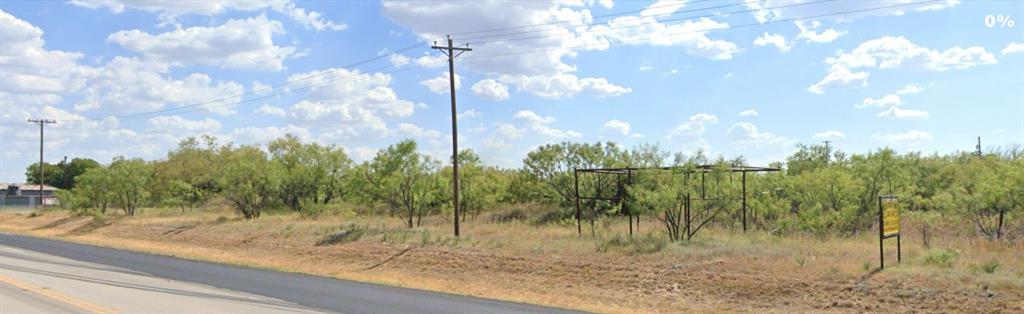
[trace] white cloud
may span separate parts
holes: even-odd
[[[244,86],[235,82],[225,81],[214,82],[212,78],[202,73],[193,73],[180,80],[171,79],[170,69],[165,64],[154,61],[145,61],[134,58],[127,58],[118,56],[104,65],[83,91],[84,95],[83,99],[74,105],[76,111],[85,111],[108,107],[127,112],[136,112],[161,109],[169,104],[184,105],[192,105],[203,104],[197,108],[219,114],[234,114],[233,106],[241,97],[233,97],[229,95],[241,95],[245,90]]]
[[[847,86],[855,83],[860,82],[862,86],[866,86],[870,73],[862,71],[860,72],[853,72],[844,67],[834,67],[822,80],[808,87],[808,91],[817,94],[824,94],[824,89],[828,87]]]
[[[762,46],[771,45],[776,47],[780,51],[784,53],[789,51],[791,49],[791,45],[787,44],[785,37],[781,35],[772,33],[765,32],[754,40],[753,44],[757,46]]]
[[[913,69],[937,71],[944,71],[954,69],[964,69],[980,65],[984,65],[997,63],[996,57],[979,46],[965,48],[953,47],[942,51],[934,50],[915,44],[903,37],[886,36],[877,39],[866,41],[850,52],[846,53],[840,52],[837,56],[826,59],[825,63],[851,69],[858,68],[898,69],[904,66]]]
[[[783,137],[767,132],[760,132],[756,126],[750,123],[744,122],[739,122],[731,126],[726,133],[733,141],[741,145],[757,147],[787,143],[789,140]]]
[[[576,70],[573,66],[563,62],[562,57],[572,57],[576,54],[565,47],[588,43],[585,35],[576,35],[577,26],[584,26],[586,19],[591,16],[587,8],[575,8],[556,1],[527,1],[505,2],[475,1],[460,3],[456,5],[443,5],[433,2],[387,0],[381,2],[382,15],[411,30],[426,42],[436,41],[460,29],[487,29],[517,27],[522,25],[576,21],[576,23],[554,25],[537,34],[540,38],[515,41],[493,41],[476,44],[472,47],[475,51],[461,57],[462,62],[472,69],[485,73],[521,75],[550,74]],[[473,58],[473,54],[479,51],[513,51],[525,49],[553,49],[546,53]],[[417,59],[417,64],[423,66],[440,66],[447,62],[447,57],[437,54],[432,59],[424,58]]]
[[[450,73],[446,71],[434,78],[426,80],[420,82],[420,84],[425,86],[432,92],[438,94],[446,94],[450,92]],[[460,75],[456,74],[455,76],[455,87],[457,91],[461,86],[461,79]]]
[[[1016,53],[1020,53],[1024,52],[1024,43],[1010,42],[1012,43],[1008,43],[1006,47],[1002,49],[1001,53],[1003,56]]]
[[[179,28],[175,30],[155,35],[139,30],[119,31],[108,36],[107,42],[116,43],[128,50],[140,53],[147,58],[169,63],[176,66],[203,65],[217,66],[226,68],[249,69],[276,71],[284,69],[283,60],[295,52],[295,47],[278,46],[273,42],[272,35],[284,33],[283,28],[279,22],[267,19],[264,15],[241,20],[232,19],[219,26]]]
[[[680,23],[664,24],[651,17],[622,16],[614,19],[607,24],[594,26],[591,30],[600,33],[603,39],[630,45],[645,45],[682,47],[687,54],[712,60],[728,60],[740,50],[736,44],[725,40],[713,40],[706,35],[714,30],[729,29],[729,23],[718,22],[708,18],[702,18],[694,20],[686,20]]]
[[[493,101],[499,101],[507,99],[510,97],[507,86],[492,79],[486,79],[476,82],[471,88],[472,92],[477,95]]]
[[[911,145],[934,140],[933,136],[927,132],[919,130],[910,130],[910,131],[899,133],[879,134],[875,134],[874,138],[879,141],[895,144]]]
[[[516,85],[518,89],[540,97],[554,99],[572,97],[580,93],[585,93],[599,97],[604,97],[617,96],[632,92],[631,88],[624,87],[613,84],[609,82],[604,78],[590,77],[580,78],[572,74],[556,74],[549,76],[542,75],[530,76],[503,76],[498,79],[503,82]]]
[[[545,24],[550,26],[528,36],[510,36],[516,40],[494,40],[475,43],[472,34],[467,39],[475,51],[461,58],[467,66],[479,72],[495,75],[526,76],[565,74],[578,70],[568,59],[575,58],[580,51],[608,50],[612,44],[675,46],[692,55],[715,60],[729,59],[739,50],[734,43],[708,38],[707,33],[714,29],[726,29],[729,25],[706,18],[670,24],[661,23],[651,16],[623,16],[603,24],[596,23],[589,9],[580,5],[581,1],[475,1],[453,5],[441,5],[431,2],[385,0],[381,3],[382,14],[411,30],[428,43],[460,29],[485,29],[510,28],[533,24]],[[477,57],[472,55],[480,51],[520,51],[541,50],[535,53]],[[658,10],[675,11],[664,6]]]
[[[612,131],[619,133],[629,136],[631,127],[630,123],[614,119],[608,121],[603,125],[602,130]]]
[[[894,106],[884,111],[877,114],[878,117],[909,118],[928,118],[929,116],[928,112],[919,110],[906,109],[902,109],[898,107]]]
[[[256,95],[267,95],[273,92],[273,86],[268,85],[257,81],[252,81],[250,91]]]
[[[644,72],[649,71],[653,69],[653,67],[649,66],[642,66],[638,67],[637,71]]]
[[[94,67],[82,64],[84,54],[46,49],[41,29],[0,10],[0,87],[0,131],[14,139],[0,150],[0,178],[20,178],[22,173],[11,173],[9,169],[22,168],[32,161],[23,153],[32,151],[31,143],[39,136],[27,127],[7,127],[27,124],[24,119],[40,117],[55,119],[58,123],[47,127],[47,149],[69,155],[87,156],[105,163],[117,155],[152,159],[160,158],[184,136],[218,132],[222,123],[214,118],[187,119],[176,115],[156,117],[146,120],[139,131],[123,127],[120,119],[113,117],[91,119],[54,106],[73,107],[77,110],[94,110],[102,107],[108,114],[121,114],[165,108],[169,105],[199,105],[193,109],[224,114],[234,112],[230,103],[238,99],[232,96],[248,90],[243,84],[227,81],[216,81],[205,74],[182,71],[172,74],[168,64],[156,60],[115,56],[107,61],[97,58],[92,59],[101,66]],[[260,83],[254,82],[252,87],[259,89]]]
[[[760,23],[764,23],[768,21],[772,12],[765,6],[763,1],[759,0],[744,0],[745,5],[751,10],[756,20]]]
[[[740,116],[750,116],[754,117],[759,116],[759,114],[756,110],[752,109],[748,109],[739,113]]]
[[[899,95],[893,94],[889,94],[879,98],[866,98],[859,104],[855,105],[856,108],[868,108],[887,107],[900,106],[903,104],[902,100]]]
[[[447,65],[447,57],[440,54],[436,54],[432,55],[428,52],[422,56],[415,59],[416,65],[426,68],[435,68]]]
[[[343,68],[327,69],[295,74],[289,77],[289,81],[301,78],[308,78],[307,83],[317,87],[310,89],[303,100],[291,106],[288,110],[291,117],[310,125],[329,125],[331,131],[321,136],[337,141],[347,140],[355,138],[380,137],[387,135],[388,128],[384,120],[388,118],[404,118],[413,114],[417,105],[411,101],[400,99],[391,87],[391,75],[379,73],[362,73],[356,70],[351,71]]]
[[[868,72],[851,72],[852,69],[866,68],[889,69],[909,68],[914,70],[935,71],[939,72],[957,69],[965,69],[981,65],[994,64],[998,62],[994,55],[979,46],[964,48],[958,46],[941,51],[931,49],[917,45],[902,37],[886,36],[864,42],[850,52],[839,51],[836,56],[827,58],[824,63],[830,66],[829,72],[823,80],[810,86],[808,90],[814,93],[824,94],[824,87],[848,85],[855,82],[860,82],[865,85],[868,77]]]
[[[184,1],[149,0],[71,0],[71,4],[92,9],[106,8],[118,15],[127,9],[131,9],[158,14],[162,25],[171,24],[176,24],[178,17],[185,15],[194,15],[213,16],[232,11],[255,11],[268,8],[285,15],[306,28],[321,31],[326,30],[339,31],[348,28],[345,23],[326,20],[321,13],[314,11],[308,11],[295,5],[295,3],[289,0],[249,1],[223,0]]]
[[[411,58],[408,57],[400,54],[398,54],[393,53],[389,55],[389,61],[394,67],[398,68],[408,64],[411,62]]]
[[[543,117],[530,110],[522,110],[515,113],[514,116],[515,120],[525,121],[530,130],[539,135],[551,138],[559,139],[576,138],[582,137],[582,134],[578,132],[570,130],[562,130],[553,128],[548,125],[556,122],[556,118],[549,116]]]
[[[552,128],[544,125],[536,125],[532,127],[533,131],[540,135],[556,139],[582,138],[582,134],[578,132],[570,130],[564,130]]]
[[[294,21],[308,29],[313,29],[319,31],[329,30],[334,31],[339,31],[347,29],[347,25],[345,23],[332,21],[324,19],[321,13],[314,11],[308,11],[302,8],[297,7],[293,2],[289,2],[280,6],[274,6],[275,10],[285,14],[291,18]]]
[[[461,120],[462,119],[467,119],[480,117],[481,115],[478,111],[470,109],[457,114],[457,118]]]
[[[408,123],[400,123],[390,134],[397,137],[420,139],[438,139],[444,135],[439,131],[431,129],[425,129],[416,125]]]
[[[631,132],[631,127],[630,123],[615,119],[606,122],[602,127],[602,131],[608,132],[619,133],[625,136],[636,138],[640,138],[644,136],[641,134]]]
[[[705,113],[699,113],[689,117],[686,121],[673,128],[665,138],[667,141],[679,144],[683,150],[695,150],[708,151],[711,147],[703,137],[706,130],[706,124],[718,124],[718,116]]]
[[[48,50],[44,47],[43,30],[4,11],[0,10],[0,51],[0,103],[27,106],[54,105],[63,101],[66,94],[81,89],[91,77],[95,76],[95,69],[79,64],[82,53]]]
[[[280,138],[290,134],[296,136],[300,141],[307,142],[311,142],[313,137],[308,129],[290,124],[282,127],[271,126],[263,127],[244,127],[234,129],[229,135],[230,139],[237,144],[264,144],[272,140]]]
[[[895,93],[901,95],[914,94],[922,92],[924,89],[921,85],[914,83],[912,84],[908,84],[898,91]]]
[[[371,160],[377,153],[379,150],[363,146],[352,149],[350,153],[356,161],[362,161]]]
[[[829,139],[834,139],[845,138],[846,136],[843,132],[834,130],[829,130],[831,131],[826,131],[815,133],[812,138]]]
[[[207,134],[212,134],[220,130],[221,126],[220,122],[211,118],[207,118],[200,120],[189,120],[176,115],[171,116],[160,116],[152,118],[148,120],[149,132],[171,134],[177,136]]]
[[[801,19],[802,17],[823,15],[838,12],[851,12],[831,18],[841,22],[849,22],[863,17],[898,16],[913,12],[940,10],[952,7],[959,4],[960,0],[930,1],[896,0],[848,1],[841,1],[824,5],[799,5],[813,3],[803,0],[743,0],[747,7],[751,10],[754,17],[760,24],[772,21]],[[886,10],[878,8],[888,7]]]
[[[556,118],[550,116],[546,117],[543,117],[530,110],[522,110],[514,113],[514,118],[527,121],[531,124],[549,124],[557,121]]]
[[[495,125],[494,131],[487,137],[482,140],[483,146],[489,148],[504,149],[509,147],[509,141],[517,140],[523,137],[526,130],[517,127],[511,124],[498,122]]]
[[[838,31],[833,28],[829,28],[821,32],[817,32],[816,30],[821,24],[819,20],[812,21],[809,25],[799,20],[794,22],[800,32],[795,39],[803,39],[807,42],[812,43],[828,43],[833,41],[846,34],[846,31]]]
[[[286,112],[284,109],[266,104],[265,104],[259,108],[254,112],[270,116],[282,117],[286,117]]]
[[[894,93],[888,94],[879,98],[866,98],[860,103],[853,106],[857,108],[887,108],[876,115],[879,117],[907,118],[926,118],[929,116],[928,112],[920,110],[904,109],[899,107],[904,105],[904,102],[900,95],[907,95],[922,92],[924,88],[917,84],[908,84]]]
[[[672,14],[680,9],[686,5],[687,0],[658,0],[653,3],[640,13],[640,15],[646,17],[651,16],[655,17]]]

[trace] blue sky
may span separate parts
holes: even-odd
[[[0,7],[0,149],[0,182],[22,182],[25,167],[38,159],[38,128],[25,119],[44,117],[59,121],[47,127],[46,160],[54,163],[64,156],[93,158],[105,163],[115,156],[160,159],[184,137],[211,133],[227,143],[261,143],[290,132],[305,140],[343,146],[355,160],[366,160],[378,149],[405,138],[417,139],[424,151],[443,160],[450,151],[450,119],[446,61],[428,45],[448,34],[475,49],[457,58],[461,146],[475,149],[490,163],[517,168],[528,151],[540,144],[563,141],[616,141],[628,147],[646,142],[689,153],[699,150],[731,158],[742,155],[755,165],[783,159],[799,143],[833,142],[833,146],[852,153],[888,146],[900,151],[947,152],[972,149],[977,135],[988,145],[1024,144],[1024,27],[986,26],[986,15],[1024,18],[1024,2],[894,0],[860,1],[787,0],[783,1],[391,1],[73,1],[4,1]],[[377,57],[370,62],[345,69],[349,64]]]

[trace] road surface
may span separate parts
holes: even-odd
[[[565,310],[515,303],[282,272],[195,261],[59,241],[0,233],[0,313],[309,313],[328,312],[351,313],[571,313]]]

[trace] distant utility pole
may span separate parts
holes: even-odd
[[[830,145],[831,141],[827,140],[825,141],[824,141],[826,153],[826,163],[828,163],[829,162],[831,158],[831,154]]]
[[[438,46],[435,40],[432,49],[438,49],[448,57],[451,105],[452,128],[453,150],[452,160],[453,172],[453,197],[454,219],[454,234],[457,238],[460,234],[459,222],[460,216],[460,211],[459,196],[460,192],[459,183],[458,139],[457,130],[457,118],[456,97],[455,82],[454,59],[466,51],[471,51],[467,43],[465,47],[453,47],[453,41],[450,36],[447,36],[448,46]],[[457,55],[454,51],[458,51]]]
[[[44,143],[44,126],[47,124],[55,124],[56,121],[48,119],[28,119],[28,122],[33,123],[39,125],[40,135],[40,151],[39,174],[39,201],[34,206],[39,207],[43,203],[44,183],[44,170],[43,161],[44,153],[43,155]]]
[[[978,157],[982,156],[982,151],[981,140],[981,136],[977,137],[976,153]]]

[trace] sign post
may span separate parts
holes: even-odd
[[[879,196],[879,236],[880,258],[880,269],[884,269],[884,248],[883,243],[885,239],[893,237],[897,238],[897,251],[898,263],[901,262],[900,231],[900,215],[897,197],[890,195]]]

